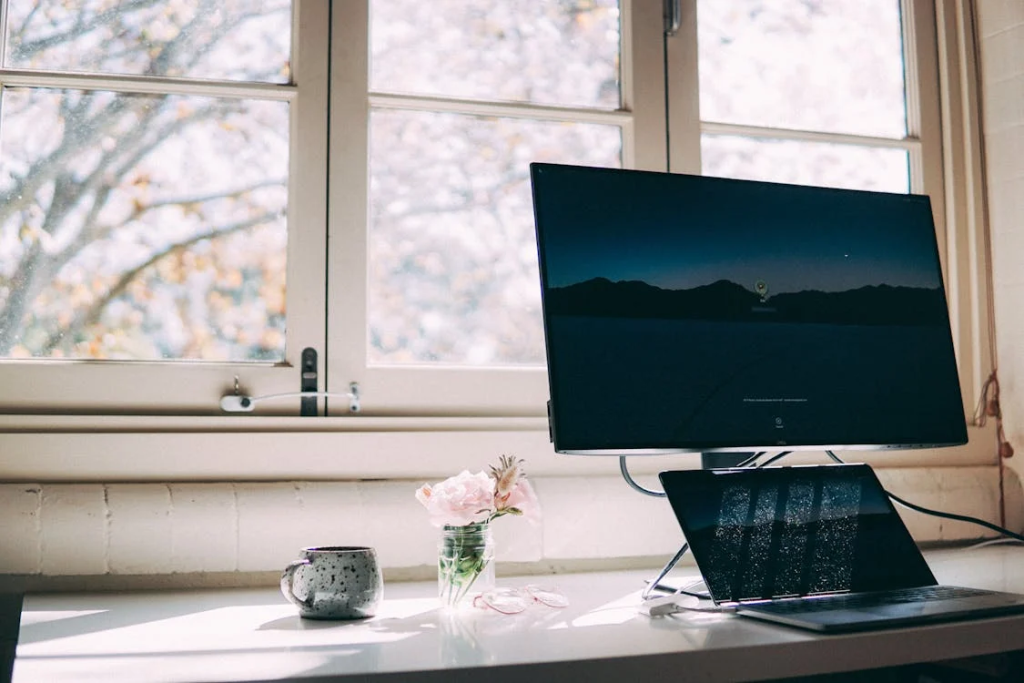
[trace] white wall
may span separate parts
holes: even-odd
[[[1019,0],[982,0],[977,2],[981,61],[983,120],[989,219],[991,239],[998,367],[1005,432],[1017,455],[1007,463],[1019,473],[1024,472],[1024,3]]]
[[[413,494],[420,481],[379,481],[373,482],[189,483],[155,484],[1,484],[0,493],[0,588],[21,586],[32,589],[268,583],[306,545],[370,545],[377,548],[387,578],[427,578],[435,574],[437,533]],[[683,538],[667,502],[632,492],[619,477],[541,477],[534,482],[543,510],[543,522],[536,527],[519,518],[503,518],[494,522],[499,576],[511,572],[572,570],[642,566],[656,568],[674,554]],[[925,506],[998,520],[998,475],[993,467],[952,467],[924,469],[878,469],[884,486]],[[918,541],[979,538],[983,529],[907,512],[904,517]],[[126,577],[150,579],[125,584]]]

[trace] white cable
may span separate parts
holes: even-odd
[[[657,617],[666,616],[680,612],[719,613],[731,613],[736,611],[735,607],[714,605],[706,607],[682,604],[681,599],[688,598],[695,603],[695,600],[690,596],[684,596],[677,593],[669,596],[651,599],[644,602],[639,608],[640,613],[650,617]]]
[[[349,407],[351,412],[360,412],[360,397],[357,384],[353,382],[350,386],[350,392],[322,392],[316,391],[280,393],[255,397],[232,394],[223,396],[220,401],[220,409],[225,412],[252,412],[256,404],[260,402],[285,398],[337,397],[349,399],[350,403]]]

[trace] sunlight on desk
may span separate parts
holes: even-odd
[[[186,683],[201,681],[340,680],[381,676],[386,683],[411,680],[432,682],[486,679],[491,682],[520,681],[526,671],[532,681],[553,680],[621,681],[679,670],[696,680],[733,681],[836,672],[1017,650],[1024,641],[1024,616],[879,632],[826,637],[726,614],[687,613],[652,619],[639,613],[640,591],[652,572],[627,571],[553,576],[569,607],[557,608],[538,603],[515,615],[474,607],[455,613],[438,611],[434,582],[388,584],[379,615],[362,621],[314,621],[302,619],[275,589],[33,595],[25,597],[13,683],[80,681]],[[1019,590],[1024,587],[1024,574],[1016,569],[1024,558],[1024,548],[1005,548],[958,554],[953,551],[933,556],[939,574],[952,583]]]

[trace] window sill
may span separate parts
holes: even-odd
[[[441,478],[466,468],[483,468],[502,452],[524,457],[531,475],[550,476],[615,475],[618,458],[559,456],[551,449],[545,418],[277,417],[0,416],[0,480],[41,482],[54,481],[257,481]],[[881,468],[995,466],[995,433],[990,426],[969,428],[970,444],[953,448],[888,452],[851,450],[849,458]],[[631,458],[631,472],[653,474],[665,469],[696,466],[696,455]],[[785,463],[821,462],[820,454],[809,452],[791,456]]]

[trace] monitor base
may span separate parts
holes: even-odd
[[[756,453],[752,452],[701,452],[701,469],[716,469],[733,468],[750,459]]]
[[[754,456],[755,452],[701,452],[701,469],[725,469],[735,467],[749,460]],[[672,557],[659,573],[655,579],[648,584],[642,593],[642,599],[647,600],[665,576],[669,573],[688,550],[688,543],[683,543],[676,555]]]

